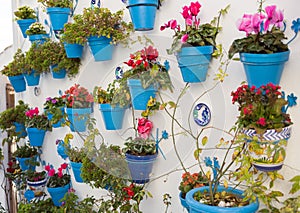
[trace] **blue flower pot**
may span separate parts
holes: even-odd
[[[57,152],[65,161],[68,157],[68,154],[67,156],[65,145],[64,147],[63,142],[60,142],[57,146]]]
[[[47,187],[47,190],[51,197],[54,205],[57,206],[61,206],[62,204],[63,203],[59,201],[64,197],[65,193],[67,193],[70,187],[70,184],[68,184],[62,187],[51,188]]]
[[[65,122],[63,118],[62,118],[56,123],[52,123],[52,127],[54,128],[58,128],[62,126],[62,122],[63,123]],[[51,121],[53,116],[54,115],[48,112],[46,113],[47,115],[47,117],[49,121]],[[64,107],[61,107],[60,109],[62,113],[63,116],[64,113]]]
[[[139,79],[128,79],[127,82],[130,92],[132,105],[135,110],[146,110],[148,101],[150,98],[151,97],[155,98],[157,90],[153,87],[155,86],[149,86],[148,88],[144,89]]]
[[[68,118],[71,123],[70,124],[70,128],[72,132],[78,131],[76,132],[82,132],[86,131],[86,125],[88,118],[88,117],[91,113],[91,108],[83,108],[77,109],[69,108],[65,108],[65,112],[67,113]]]
[[[117,106],[113,107],[109,104],[99,104],[99,109],[101,112],[102,116],[105,126],[106,130],[113,130],[122,129],[123,121],[126,108],[121,107]]]
[[[156,12],[158,5],[158,0],[129,0],[127,8],[129,9],[129,11],[134,28],[137,31],[148,31],[153,29],[154,27]]]
[[[46,40],[47,38],[48,40],[49,36],[48,34],[36,34],[34,35],[29,35],[29,39],[31,42],[32,43],[43,44]]]
[[[69,58],[80,58],[82,57],[83,49],[84,46],[79,44],[76,44],[64,43],[64,48],[68,59]]]
[[[279,85],[285,62],[288,61],[289,57],[290,51],[283,52],[270,54],[260,54],[244,53],[240,53],[240,59],[243,64],[248,84],[250,87],[253,86],[260,87],[261,85],[265,85],[269,83],[273,83],[275,85]]]
[[[45,9],[47,10],[46,11],[49,16],[50,20],[53,30],[61,30],[64,28],[64,24],[68,22],[69,15],[71,14],[71,9],[69,8],[53,7],[49,7]]]
[[[23,75],[18,75],[16,76],[8,76],[8,78],[16,93],[26,91],[26,83]]]
[[[70,161],[72,162],[70,162],[71,164],[72,169],[76,182],[83,183],[83,179],[81,177],[81,171],[82,163],[78,163]]]
[[[186,199],[182,197],[182,192],[180,192],[179,195],[180,202],[183,207],[188,211],[186,212],[189,212],[189,208],[186,202]]]
[[[41,147],[43,144],[44,139],[46,131],[47,130],[44,130],[36,128],[27,128],[28,138],[29,136],[29,141],[31,146],[36,146]]]
[[[50,70],[52,74],[53,79],[64,79],[66,75],[66,73],[67,73],[65,69],[61,69],[57,71],[53,71],[54,68],[58,66],[56,65],[52,65],[51,67],[50,65]]]
[[[213,52],[213,46],[197,46],[195,47],[183,47],[180,52],[178,52],[176,56],[178,63],[178,65],[181,71],[182,77],[184,82],[193,83],[204,82],[206,79],[207,74],[209,66],[211,60],[211,56]]]
[[[36,159],[36,157],[22,158],[16,157],[16,159],[19,163],[21,170],[24,171],[29,170],[29,169],[34,171],[36,167],[37,166],[31,165],[30,166],[30,161],[32,161]]]
[[[152,171],[153,164],[157,157],[157,154],[153,155],[139,156],[133,155],[126,153],[125,155],[131,175],[132,180],[134,183],[143,184],[149,182],[150,179],[149,176]]]
[[[21,19],[16,21],[19,26],[21,31],[24,38],[27,38],[26,30],[30,28],[29,27],[32,23],[36,22],[36,19]]]
[[[95,36],[91,36],[89,37],[88,38],[88,44],[90,48],[92,54],[93,54],[95,62],[96,61],[105,61],[110,60],[112,59],[113,49],[113,45],[112,45],[109,43],[113,40],[110,38],[108,38],[104,36],[99,37]]]
[[[186,195],[186,202],[189,208],[189,212],[192,213],[254,213],[258,210],[259,206],[258,200],[246,206],[236,207],[224,207],[212,206],[200,203],[200,202],[195,200],[193,197],[195,193],[199,191],[202,192],[207,191],[209,190],[209,186],[203,186],[205,187],[196,188],[189,191]],[[234,194],[238,195],[242,197],[243,191],[236,189],[234,189],[230,187],[226,188],[222,186],[218,186],[217,192],[223,191],[230,192]]]
[[[19,122],[14,122],[15,128],[15,132],[16,132],[18,137],[21,138],[25,138],[27,135],[26,128],[25,130],[25,125],[23,124],[17,123]]]
[[[40,78],[40,74],[35,74],[35,70],[31,70],[33,71],[29,74],[24,74],[24,76],[26,80],[28,86],[35,86],[39,85]]]

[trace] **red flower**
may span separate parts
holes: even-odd
[[[200,8],[201,6],[199,2],[191,2],[191,4],[189,8],[191,13],[193,16],[197,16],[200,11]]]
[[[148,138],[153,127],[153,125],[151,121],[145,118],[139,118],[138,122],[138,126],[137,131],[138,129],[139,136],[145,139],[147,139]]]
[[[50,176],[50,177],[55,175],[55,169],[50,169],[48,172],[48,176]]]
[[[68,165],[67,163],[63,163],[62,165],[61,163],[61,168],[64,169],[65,169],[69,166]]]
[[[258,119],[260,120],[257,121],[257,125],[258,124],[262,126],[265,126],[266,124],[266,119],[262,117]]]
[[[46,165],[45,168],[45,170],[49,172],[51,168],[50,165]]]

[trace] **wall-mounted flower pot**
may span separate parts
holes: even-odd
[[[70,124],[70,128],[72,132],[78,131],[76,132],[82,132],[86,131],[86,125],[88,118],[88,117],[91,113],[91,108],[83,108],[77,109],[69,108],[65,108],[65,112],[67,113],[68,118],[71,123]]]
[[[199,191],[203,193],[204,191],[208,191],[209,190],[209,186],[203,186],[205,187],[196,188],[189,191],[186,196],[186,201],[189,208],[189,213],[254,213],[258,210],[259,206],[258,200],[255,200],[257,201],[249,204],[249,205],[237,207],[224,207],[212,206],[204,204],[199,202],[194,199],[194,194]],[[218,186],[217,192],[225,191],[228,192],[235,194],[242,197],[243,191],[229,187],[226,188],[222,186]]]
[[[71,166],[76,182],[81,183],[83,183],[83,179],[81,177],[81,171],[82,163],[79,163],[73,162],[72,161],[70,162]]]
[[[19,26],[21,31],[24,38],[27,38],[26,30],[30,28],[29,27],[32,23],[36,22],[36,19],[21,19],[16,21]]]
[[[29,41],[31,41],[31,43],[43,44],[46,40],[47,38],[48,40],[49,36],[48,34],[36,34],[34,35],[29,35],[28,38],[29,36]]]
[[[153,87],[155,86],[149,86],[148,88],[144,89],[139,79],[128,79],[127,82],[130,92],[132,105],[135,110],[146,110],[148,101],[150,98],[151,97],[155,98],[157,90]]]
[[[21,92],[26,91],[26,83],[23,75],[18,75],[16,76],[8,76],[8,78],[16,93],[17,93]]]
[[[209,66],[211,60],[211,56],[213,52],[213,46],[198,46],[194,47],[185,47],[181,48],[181,51],[176,54],[177,61],[181,72],[182,76],[184,82],[193,83],[204,82],[206,79],[207,74]]]
[[[111,44],[110,43],[112,39],[104,36],[96,37],[98,36],[92,36],[88,37],[88,44],[91,52],[93,56],[95,61],[107,61],[112,59],[113,49],[113,45]]]
[[[50,20],[53,30],[61,30],[64,28],[64,24],[68,22],[69,16],[71,14],[71,10],[70,8],[52,7],[48,7],[50,8],[46,8],[46,11],[49,16]]]
[[[79,44],[76,44],[64,43],[64,48],[68,59],[69,58],[80,58],[82,57],[83,49],[84,46]]]
[[[29,170],[29,169],[34,171],[36,166],[35,165],[31,165],[30,163],[31,161],[35,161],[36,157],[22,158],[16,157],[16,159],[19,163],[21,170],[24,171]]]
[[[53,128],[58,128],[62,126],[62,123],[64,123],[64,119],[62,118],[57,122],[56,123],[52,123],[52,120],[51,122],[53,115],[54,114],[52,114],[48,112],[47,115],[48,120],[53,124],[52,125]],[[63,116],[64,113],[64,107],[61,107],[60,109],[62,113]]]
[[[29,74],[24,74],[24,76],[26,80],[28,86],[38,86],[39,84],[40,78],[40,74],[36,74],[36,71],[35,70],[31,70],[33,71]]]
[[[189,212],[189,208],[187,202],[186,204],[186,199],[182,197],[182,192],[180,192],[179,195],[180,202],[183,207],[188,211],[186,212]]]
[[[27,128],[27,130],[29,141],[31,146],[34,146],[41,147],[43,144],[46,131],[46,130],[35,128]]]
[[[133,155],[126,153],[125,155],[131,175],[132,180],[134,183],[143,184],[149,182],[150,178],[150,173],[152,172],[153,164],[155,161],[157,157],[157,154],[153,155],[139,156]]]
[[[137,31],[148,31],[153,29],[154,27],[155,19],[156,15],[156,11],[158,7],[158,0],[129,0],[127,8],[129,9],[129,11],[134,28]]]
[[[15,132],[16,132],[18,137],[21,138],[23,138],[27,136],[27,131],[26,133],[25,125],[23,124],[17,123],[19,122],[14,122],[15,128]]]
[[[63,203],[59,201],[64,197],[65,193],[67,193],[70,187],[70,184],[68,184],[62,187],[58,187],[52,188],[47,187],[47,190],[51,197],[54,205],[57,206],[61,206],[62,204]]]
[[[99,104],[99,109],[101,112],[102,116],[105,126],[106,130],[115,130],[122,129],[123,121],[126,108],[117,106],[113,107],[109,104]]]
[[[52,74],[53,79],[64,79],[66,75],[66,73],[67,73],[65,69],[61,69],[57,71],[53,71],[53,69],[58,65],[52,65],[51,67],[50,65],[50,70]]]
[[[47,182],[47,178],[44,179],[39,181],[32,182],[34,181],[28,181],[27,179],[27,185],[29,186],[30,190],[32,190],[34,193],[35,197],[38,197],[43,195],[44,194],[44,190]]]
[[[249,86],[253,86],[259,87],[262,85],[267,85],[268,83],[272,83],[275,85],[279,85],[282,74],[284,67],[285,62],[288,61],[289,57],[290,51],[283,52],[270,54],[260,54],[244,53],[240,53],[240,59],[243,64],[246,75],[247,81]]]

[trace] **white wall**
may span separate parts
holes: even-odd
[[[23,99],[33,107],[37,106],[41,109],[46,97],[58,95],[58,90],[65,90],[75,83],[79,83],[91,91],[97,85],[106,86],[114,77],[114,69],[128,59],[130,53],[140,49],[142,45],[135,45],[130,49],[116,46],[113,56],[113,60],[105,62],[95,62],[86,46],[80,73],[74,80],[53,80],[50,75],[42,77],[40,83],[41,92],[40,96],[35,96],[31,87],[26,92],[16,95],[16,99]],[[228,129],[234,124],[237,114],[237,107],[232,105],[230,93],[238,87],[245,78],[241,62],[232,62],[228,69],[229,77],[210,93],[204,96],[199,102],[207,103],[212,111],[212,120],[210,124],[220,128]],[[164,93],[165,97],[175,100],[180,90],[184,85],[182,81],[175,56],[166,54],[166,50],[171,45],[173,33],[169,30],[160,32],[159,27],[171,19],[177,19],[183,27],[183,20],[180,14],[182,6],[189,4],[191,0],[165,0],[162,7],[157,13],[155,30],[147,32],[136,32],[133,37],[144,34],[152,39],[159,51],[162,60],[169,59],[171,68],[170,74],[176,88],[174,94]],[[249,0],[240,1],[234,0],[213,1],[209,0],[199,0],[202,5],[201,12],[201,23],[208,22],[215,16],[219,10],[227,5],[232,4],[229,13],[222,20],[223,31],[218,39],[227,51],[233,39],[243,37],[244,33],[239,32],[236,28],[235,23],[245,13],[255,13],[257,6],[257,1]],[[168,193],[172,196],[170,212],[183,212],[178,197],[178,187],[182,172],[176,172],[147,184],[147,189],[153,194],[153,198],[143,201],[141,207],[142,211],[148,213],[165,211],[162,197],[164,193]],[[296,139],[300,137],[299,126],[300,118],[298,105],[289,111],[294,122],[294,130],[288,145],[285,165],[281,172],[286,174],[286,180],[299,173],[300,167],[297,154],[300,147]],[[281,81],[281,86],[288,94],[294,92],[296,96],[300,94],[299,77],[298,69],[300,65],[299,52],[300,39],[296,39],[290,46],[291,54]],[[178,117],[185,125],[189,110],[197,96],[214,84],[213,78],[219,63],[213,62],[206,82],[192,85],[180,106]],[[62,139],[69,129],[65,127],[47,133],[43,147],[43,159],[57,167],[62,161],[56,152],[55,139]],[[166,161],[160,156],[154,168],[153,177],[157,177],[180,167],[171,144],[171,140],[161,142],[161,147],[167,157]],[[299,16],[297,0],[268,0],[266,4],[276,4],[280,8],[284,9],[285,18],[289,27],[291,25],[291,21]],[[108,143],[122,144],[124,139],[121,131],[105,131],[99,111],[95,108],[94,116],[98,121],[97,125],[105,137]],[[193,164],[193,142],[182,136],[178,136],[177,146],[185,161],[187,166]],[[73,185],[80,197],[93,194],[97,196],[106,192],[102,190],[92,190],[84,184],[79,184],[72,179]],[[130,21],[128,12],[124,4],[120,1],[101,1],[103,7],[107,7],[114,11],[121,8],[125,9],[125,19]],[[155,127],[170,130],[169,119],[161,112],[154,116]],[[15,23],[13,28],[17,29],[14,41],[14,49],[20,47],[27,51],[30,45],[29,41],[23,39]],[[206,134],[212,139],[208,142],[213,146],[222,134],[212,131]],[[24,5],[39,6],[34,0],[18,0],[17,7]],[[84,7],[89,7],[89,1],[80,1],[76,13],[80,13]],[[129,127],[131,120],[130,113],[127,112],[124,124]],[[287,192],[289,184],[285,180],[279,187]],[[72,141],[74,145],[81,146],[83,142],[77,138]],[[41,21],[48,17],[40,8]],[[290,39],[293,34],[288,26],[286,34]],[[194,130],[200,131],[200,127],[193,125]],[[223,153],[215,153],[220,157]],[[296,171],[290,168],[298,169]]]

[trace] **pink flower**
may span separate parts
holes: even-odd
[[[187,18],[185,21],[187,26],[192,26],[193,22],[191,18]]]
[[[49,172],[51,168],[50,165],[46,165],[45,168],[45,170]]]
[[[258,124],[262,126],[265,126],[266,124],[266,119],[262,117],[258,119],[260,120],[257,121],[257,125]]]
[[[251,21],[252,27],[252,31],[253,29],[254,33],[259,33],[261,28],[261,23],[263,22],[264,16],[265,15],[260,14],[262,15],[258,14],[254,14],[252,17]]]
[[[48,176],[51,176],[49,177],[54,176],[55,172],[55,169],[50,169],[48,172]]]
[[[169,24],[171,28],[171,29],[175,29],[177,26],[177,21],[175,20],[171,20],[170,19]]]
[[[63,175],[62,171],[58,171],[57,176],[58,174],[58,177],[62,178],[63,176]]]
[[[238,20],[238,29],[241,31],[247,32],[246,33],[247,36],[251,33],[253,28],[252,27],[252,15],[248,14],[244,14],[243,18]]]
[[[138,121],[138,126],[137,131],[138,129],[139,136],[145,139],[147,139],[148,138],[153,127],[153,125],[151,121],[145,118],[140,118]]]
[[[282,27],[283,25],[283,21],[284,17],[283,16],[283,12],[280,10],[276,10],[276,6],[274,5],[270,5],[272,6],[267,6],[265,9],[267,16],[267,20],[265,22],[264,26],[264,30],[268,30],[270,24],[273,24],[277,27]]]
[[[69,166],[68,165],[67,163],[63,163],[62,165],[61,163],[61,168],[64,169],[65,169]]]
[[[181,9],[183,9],[183,12],[181,13],[184,19],[191,18],[191,15],[189,13],[189,8],[186,6],[185,6]]]
[[[186,34],[182,36],[181,39],[181,43],[186,43],[188,39],[188,34]]]
[[[189,8],[191,13],[193,16],[197,16],[200,11],[200,8],[201,6],[199,2],[191,2],[191,4]]]

